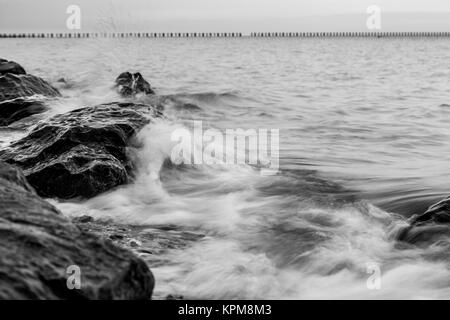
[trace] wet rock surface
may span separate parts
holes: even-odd
[[[19,75],[22,74],[26,74],[26,72],[24,68],[17,63],[13,61],[9,61],[5,59],[1,59],[0,57],[0,75],[7,74],[7,73]]]
[[[132,74],[127,72],[120,75],[116,81],[117,88],[123,97],[143,97],[145,102],[108,103],[95,106],[82,108],[54,116],[39,123],[24,137],[12,143],[0,152],[0,239],[2,243],[0,250],[0,299],[149,299],[152,295],[155,281],[149,267],[163,266],[172,263],[164,253],[174,249],[182,249],[205,236],[201,233],[170,226],[136,226],[124,225],[108,220],[97,220],[87,214],[70,220],[41,197],[51,197],[63,199],[90,198],[133,179],[133,167],[128,148],[135,145],[134,135],[155,117],[162,116],[161,111],[165,105],[175,109],[199,110],[197,105],[170,99],[161,104],[150,85],[139,73]],[[27,74],[20,65],[0,59],[0,90],[0,126],[11,126],[34,118],[29,116],[46,111],[45,99],[60,96],[59,91],[40,78]],[[79,268],[81,275],[80,289],[68,289],[69,267]],[[156,299],[184,299],[179,294],[160,295]],[[63,79],[57,82],[66,85],[67,81]]]
[[[85,221],[80,221],[80,216],[72,219],[73,223],[77,224],[78,227],[87,232],[95,234],[101,237],[109,239],[122,246],[133,251],[147,262],[150,267],[155,267],[167,262],[161,257],[167,250],[176,248],[181,249],[204,237],[204,234],[195,231],[179,229],[175,227],[165,226],[137,226],[120,224],[108,219],[90,219],[86,222],[85,218],[82,219]]]
[[[41,113],[46,110],[44,102],[46,98],[51,98],[60,96],[59,91],[44,80],[38,77],[26,73],[24,69],[17,63],[0,58],[0,126],[6,126],[16,121],[34,114]]]
[[[8,74],[0,75],[0,102],[7,100],[12,100],[18,98],[28,97],[36,95],[40,95],[46,97],[56,97],[60,96],[59,91],[44,80],[38,77],[29,74],[23,75]]]
[[[23,169],[26,177],[29,182],[41,196],[67,199],[77,197],[88,198],[130,181],[132,164],[128,157],[127,151],[131,138],[144,126],[150,122],[149,118],[159,116],[159,112],[152,107],[147,105],[128,103],[110,103],[101,105],[74,110],[67,113],[55,116],[39,124],[25,137],[13,143],[7,148],[0,152],[0,160],[16,165]]]
[[[399,240],[415,244],[428,243],[436,242],[444,237],[450,237],[450,196],[431,206],[425,213],[411,217],[409,221],[410,225],[399,233],[398,240]]]
[[[155,279],[145,262],[126,249],[116,245],[103,237],[99,237],[80,228],[62,215],[57,209],[36,194],[19,169],[0,162],[0,238],[2,242],[0,249],[0,299],[151,299]],[[74,284],[69,278],[72,274],[67,270],[80,270],[79,288],[69,289],[68,282]]]
[[[140,73],[135,73],[133,74],[129,72],[123,72],[117,77],[115,81],[117,90],[122,96],[127,97],[133,96],[139,94],[151,95],[155,93],[148,82],[146,81]]]
[[[19,120],[30,116],[36,114],[41,113],[46,111],[47,109],[43,101],[36,100],[32,99],[22,98],[16,98],[16,99],[0,102],[0,126],[7,126]]]
[[[115,243],[131,251],[146,262],[150,268],[156,268],[162,266],[169,265],[174,262],[169,261],[165,254],[168,250],[178,249],[182,250],[190,246],[204,238],[204,234],[196,230],[191,230],[181,229],[175,226],[166,225],[164,226],[139,226],[127,225],[116,223],[110,220],[95,219],[91,218],[88,222],[81,222],[79,218],[83,217],[82,220],[87,220],[89,216],[80,216],[71,220],[80,227],[83,231],[95,234],[100,237],[112,240]],[[168,295],[162,295],[154,294],[152,299],[180,300],[184,298],[177,293],[173,293]]]

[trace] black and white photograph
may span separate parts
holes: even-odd
[[[276,301],[347,300],[450,300],[450,1],[439,0],[0,0],[0,300],[145,300],[156,305],[164,301],[166,313],[186,319],[226,319],[237,315],[264,318],[281,312]]]

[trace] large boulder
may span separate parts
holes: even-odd
[[[26,177],[29,182],[41,196],[67,199],[77,197],[89,198],[119,185],[127,183],[131,176],[132,164],[127,154],[127,148],[131,139],[137,131],[150,122],[150,118],[159,116],[159,112],[149,105],[126,103],[110,103],[96,106],[77,109],[61,115],[57,115],[37,125],[28,135],[12,144],[0,152],[0,159],[4,161],[18,166],[23,169]]]
[[[59,91],[44,80],[38,77],[29,74],[23,75],[17,75],[8,73],[0,76],[0,102],[7,100],[12,100],[18,98],[28,97],[38,95],[46,97],[55,97],[60,96]]]
[[[127,97],[133,96],[137,94],[143,94],[148,95],[155,94],[151,87],[149,83],[144,79],[140,73],[135,73],[133,74],[129,72],[123,72],[117,77],[115,81],[117,90],[122,96]]]
[[[450,237],[450,197],[449,197],[433,205],[424,213],[420,215],[414,215],[409,220],[409,226],[400,231],[397,239],[399,240],[415,244],[424,243],[429,243],[437,241],[441,239]]]
[[[18,169],[0,162],[0,255],[0,299],[150,299],[154,285],[153,275],[144,262],[129,251],[115,245],[109,240],[94,235],[82,230],[67,219],[53,206],[39,197]],[[80,287],[72,287],[76,282],[69,278],[79,271]]]
[[[18,64],[15,68],[13,62],[1,63],[6,60],[0,60],[0,126],[5,126],[23,118],[31,115],[43,112],[46,110],[44,102],[45,98],[51,98],[60,96],[59,91],[44,80],[38,77],[32,75],[26,74],[24,70]]]
[[[0,75],[6,74],[7,73],[19,75],[22,74],[26,74],[26,72],[22,66],[21,66],[17,63],[13,61],[10,61],[3,59],[0,58]]]
[[[32,115],[44,112],[47,109],[44,102],[40,100],[25,98],[16,98],[16,99],[0,102],[0,126],[7,126],[14,122]]]

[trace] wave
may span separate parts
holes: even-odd
[[[414,247],[400,248],[394,239],[395,232],[406,223],[404,219],[358,199],[355,193],[317,176],[314,171],[302,170],[283,171],[275,176],[263,177],[251,166],[201,165],[166,165],[174,143],[170,138],[172,132],[183,125],[161,118],[145,128],[137,136],[143,148],[131,150],[137,167],[136,180],[132,183],[83,202],[57,203],[63,212],[73,216],[88,214],[96,218],[109,219],[126,224],[201,231],[206,236],[184,249],[173,248],[162,255],[168,263],[151,266],[159,283],[155,295],[162,295],[175,292],[189,298],[245,299],[274,298],[440,298],[448,296],[450,288],[441,285],[448,282],[450,272],[442,259],[430,256],[427,250]],[[367,285],[367,264],[378,264],[382,271],[382,290],[368,290]]]
[[[243,98],[240,95],[237,91],[230,91],[226,92],[211,92],[189,93],[180,93],[172,95],[172,97],[178,98],[182,98],[191,99],[199,102],[206,103],[214,103],[219,101],[230,100],[238,100]]]

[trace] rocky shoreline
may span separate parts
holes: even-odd
[[[135,235],[129,227],[116,225],[111,222],[86,221],[79,218],[72,222],[52,205],[40,197],[66,199],[91,197],[132,180],[133,166],[126,149],[132,144],[134,135],[153,118],[162,116],[157,107],[131,102],[114,102],[91,107],[82,108],[52,117],[34,126],[24,138],[14,142],[0,152],[0,236],[2,243],[0,258],[0,299],[151,299],[155,281],[148,262],[138,256],[153,254],[156,245],[159,249],[164,248],[164,241],[155,240],[156,232],[152,232],[151,251],[135,247],[150,246],[148,236],[134,236],[139,239],[131,247],[123,239]],[[0,59],[0,126],[6,127],[17,121],[46,110],[46,100],[62,96],[58,90],[41,78],[26,73],[25,69],[15,62]],[[123,73],[116,82],[117,89],[123,96],[132,97],[139,93],[154,94],[149,85],[141,76]],[[70,288],[68,270],[74,266],[80,270],[80,288]]]
[[[167,262],[161,259],[162,252],[171,248],[181,248],[205,236],[197,232],[165,227],[156,228],[129,226],[85,216],[69,219],[43,198],[71,199],[75,198],[88,199],[116,187],[133,181],[134,167],[126,149],[135,144],[134,137],[144,126],[151,124],[152,119],[165,116],[160,105],[138,103],[133,98],[137,95],[155,95],[155,91],[140,73],[123,72],[116,80],[115,89],[128,101],[122,102],[108,102],[98,105],[85,107],[54,116],[38,123],[23,137],[0,150],[0,237],[2,244],[0,251],[0,299],[151,299],[155,282],[151,268]],[[22,119],[46,111],[46,101],[60,97],[59,91],[43,79],[26,73],[25,69],[15,62],[0,59],[0,126],[6,127]],[[450,236],[450,197],[431,207],[422,215],[412,217],[408,222],[408,226],[398,232],[396,240],[413,245],[418,245]],[[69,275],[67,271],[71,265],[81,268],[81,289],[70,289],[67,283]],[[177,296],[155,298],[183,298]]]
[[[104,238],[85,231],[65,217],[53,206],[38,196],[26,180],[20,170],[4,163],[0,163],[0,236],[2,243],[0,250],[0,299],[151,299],[154,283],[154,278],[146,263],[129,251]],[[70,267],[80,269],[80,289],[68,287]]]

